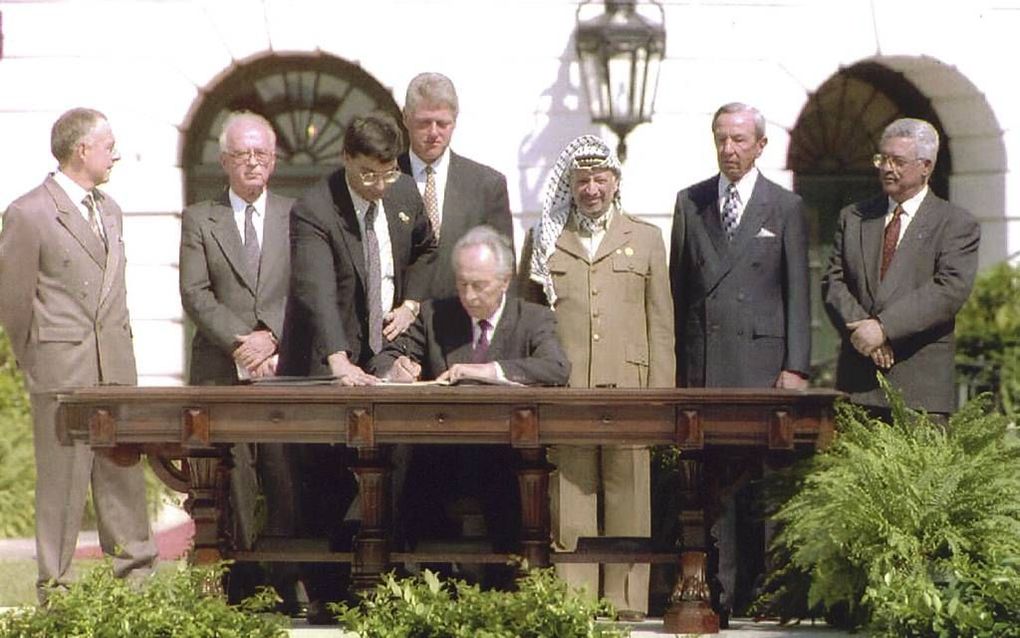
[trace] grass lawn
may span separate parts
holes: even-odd
[[[37,577],[37,567],[34,559],[13,559],[11,560],[0,560],[0,607],[12,607],[36,604],[35,582]],[[92,559],[90,560],[74,560],[73,565],[74,569],[80,574],[82,570],[87,570],[101,561]],[[176,569],[177,561],[160,561],[156,570]]]

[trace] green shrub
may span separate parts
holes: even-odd
[[[364,597],[358,606],[351,608],[341,605],[335,607],[343,625],[363,638],[611,638],[627,636],[630,632],[595,620],[597,614],[613,614],[608,604],[595,604],[571,591],[567,584],[556,578],[552,569],[528,571],[517,583],[518,588],[515,592],[482,591],[479,587],[456,580],[442,582],[437,575],[429,571],[418,577],[399,580],[389,574],[375,590]]]
[[[787,614],[819,608],[854,625],[867,627],[872,635],[894,637],[965,636],[1005,638],[1020,636],[1020,444],[1009,433],[1006,417],[991,410],[987,395],[966,405],[945,428],[908,409],[882,379],[894,411],[892,425],[869,419],[862,409],[843,402],[837,409],[838,438],[828,450],[809,460],[795,482],[795,492],[775,516],[781,527],[773,547],[777,560],[787,561],[770,584],[772,610]]]
[[[223,565],[208,567],[189,567],[182,564],[176,571],[159,571],[139,586],[115,577],[109,560],[85,572],[82,579],[65,591],[56,591],[51,595],[46,608],[36,607],[16,609],[0,616],[0,638],[52,638],[57,636],[99,638],[167,638],[284,638],[286,621],[283,617],[263,613],[276,602],[275,594],[264,590],[238,607],[228,606],[222,596],[210,593],[210,583],[218,583],[224,571]]]
[[[1020,414],[1020,269],[1003,262],[982,273],[978,278],[971,296],[957,317],[956,333],[957,341],[957,364],[970,385],[980,391],[989,391],[993,393],[999,406],[1009,415]]]

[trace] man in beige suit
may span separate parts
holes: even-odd
[[[111,557],[117,576],[150,570],[157,556],[147,516],[142,468],[137,458],[96,456],[87,445],[61,446],[55,434],[56,396],[57,389],[102,384],[136,384],[136,369],[126,300],[122,213],[112,198],[95,188],[108,180],[113,165],[119,159],[112,130],[104,115],[91,109],[75,108],[61,115],[51,130],[51,149],[60,166],[42,184],[13,202],[4,215],[0,243],[0,321],[6,331],[29,390],[34,422],[34,441],[37,471],[36,498],[37,592],[44,602],[50,587],[66,587],[87,493],[91,483],[102,550]]]
[[[619,195],[620,163],[607,145],[598,137],[587,135],[572,141],[559,157],[547,188],[541,219],[527,236],[522,259],[521,289],[523,297],[548,303],[556,312],[558,332],[572,367],[569,383],[571,387],[673,387],[675,370],[672,304],[663,238],[658,228],[623,212]],[[647,448],[631,446],[597,447],[557,446],[550,455],[558,470],[552,488],[553,533],[559,549],[574,550],[578,537],[599,536],[650,536],[650,500],[649,453]],[[613,603],[624,619],[641,618],[647,611],[649,565],[608,564],[603,571],[602,595]],[[557,564],[558,573],[576,587],[586,587],[591,595],[599,593],[599,565],[581,564]],[[604,520],[598,521],[598,494],[602,491]]]
[[[289,213],[294,200],[268,191],[268,182],[275,168],[276,134],[267,119],[250,112],[236,112],[226,118],[219,140],[221,165],[229,183],[218,198],[193,204],[183,211],[180,256],[180,293],[185,312],[195,327],[188,377],[191,385],[232,385],[248,379],[275,375],[277,345],[282,334],[290,272]],[[296,516],[292,467],[285,444],[234,445],[234,467],[231,473],[231,504],[237,529],[233,530],[239,547],[250,548],[258,533],[268,536],[293,536]],[[270,568],[271,580],[283,600],[282,611],[296,612],[296,564],[273,563]],[[232,565],[228,593],[233,600],[252,593],[261,579],[261,570],[251,563]],[[256,507],[261,485],[266,500],[267,520],[261,531],[256,524]]]

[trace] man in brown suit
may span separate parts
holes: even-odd
[[[569,384],[573,387],[673,387],[675,370],[672,304],[663,238],[658,228],[624,213],[619,198],[620,163],[602,139],[587,134],[571,142],[560,156],[548,186],[541,219],[527,237],[522,258],[521,293],[524,298],[548,303],[556,312],[558,333],[571,364]],[[650,536],[650,476],[648,448],[637,446],[557,446],[550,454],[559,475],[552,485],[554,543],[561,549],[574,550],[578,537],[597,536],[600,528],[609,536]],[[609,564],[603,570],[603,595],[629,620],[647,612],[649,568],[647,564]],[[574,586],[587,588],[590,595],[599,594],[599,565],[559,563],[556,570]],[[598,519],[598,493],[604,493],[602,525]]]
[[[113,165],[119,159],[112,130],[103,113],[78,107],[61,115],[52,128],[51,149],[60,166],[42,184],[13,202],[5,213],[0,238],[0,318],[25,377],[31,400],[37,473],[36,495],[37,593],[44,603],[49,588],[66,586],[89,484],[93,491],[100,541],[118,576],[150,570],[157,556],[147,516],[143,475],[138,458],[96,456],[87,445],[61,446],[55,435],[56,393],[61,388],[107,384],[136,384],[136,373],[129,316],[126,301],[124,248],[122,238],[122,212],[112,198],[95,188],[108,180]]]

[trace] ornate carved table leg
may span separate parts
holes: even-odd
[[[705,574],[707,558],[705,552],[697,551],[684,551],[680,558],[680,577],[670,597],[670,605],[663,619],[664,629],[667,633],[688,634],[707,634],[719,632],[719,617],[712,611],[710,603],[710,593]]]
[[[196,564],[206,564],[221,561],[230,546],[230,530],[226,529],[229,518],[229,476],[232,463],[228,449],[211,448],[204,450],[189,450],[186,463],[190,479],[187,498],[183,506],[195,523],[194,545],[189,561]]]
[[[530,566],[545,567],[550,566],[550,527],[549,498],[548,494],[550,466],[546,460],[546,452],[544,447],[518,449],[520,460],[517,471],[521,502],[521,553]]]
[[[390,468],[386,454],[377,447],[358,448],[358,461],[353,469],[357,477],[361,508],[361,527],[355,539],[352,572],[353,587],[355,591],[363,591],[373,589],[379,581],[380,577],[389,567],[389,482]]]

